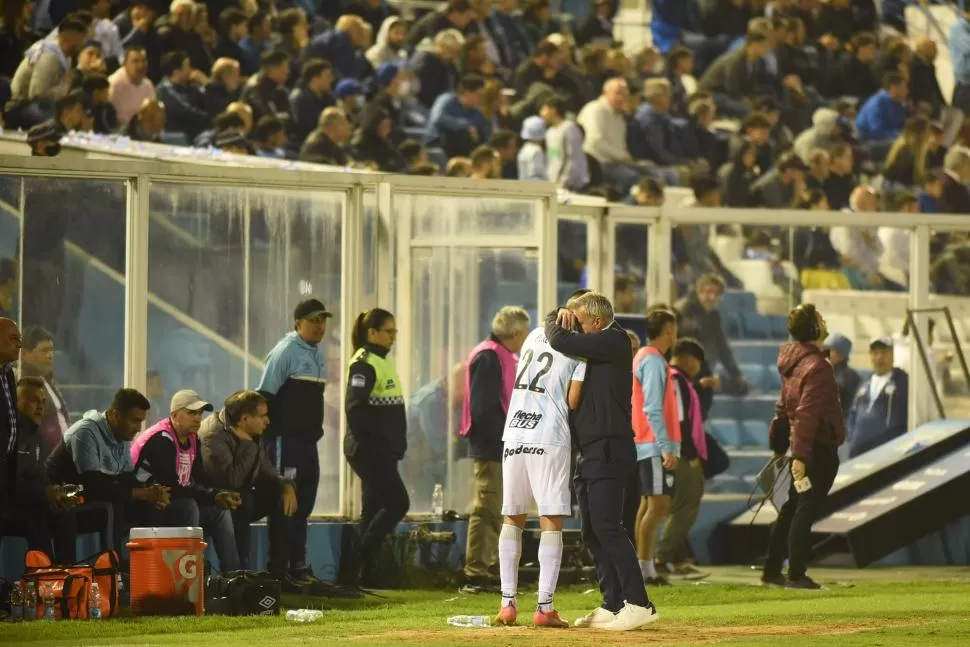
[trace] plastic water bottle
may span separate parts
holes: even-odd
[[[492,620],[490,616],[479,616],[458,615],[448,618],[448,624],[452,626],[466,628],[482,628],[491,626]]]
[[[36,619],[37,605],[37,595],[36,584],[32,581],[26,583],[24,595],[23,614],[24,620],[32,620]]]
[[[323,617],[323,612],[319,610],[307,609],[297,609],[287,611],[285,620],[298,623],[311,623],[315,622]]]
[[[78,484],[65,484],[61,486],[61,490],[64,496],[69,498],[74,497],[80,494],[83,490],[83,486]]]
[[[443,485],[439,483],[434,485],[434,487],[431,502],[431,507],[432,515],[439,518],[443,516],[444,510],[444,496]]]
[[[12,585],[10,596],[10,610],[11,616],[14,621],[19,621],[23,620],[24,613],[24,600],[22,582],[18,581]]]
[[[102,600],[100,588],[97,582],[92,582],[89,587],[88,600],[88,618],[91,620],[100,620],[102,617]]]
[[[56,618],[56,604],[52,585],[50,585],[46,588],[43,603],[44,601],[44,621],[54,621]]]

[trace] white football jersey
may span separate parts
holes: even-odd
[[[503,441],[527,444],[570,445],[567,396],[570,381],[584,381],[586,362],[580,359],[574,359],[556,351],[550,346],[543,328],[537,328],[530,333],[520,351],[515,380],[503,435]]]

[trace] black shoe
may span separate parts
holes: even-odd
[[[784,587],[788,584],[786,579],[781,573],[771,574],[763,573],[761,579],[762,584],[766,586],[773,586]]]
[[[308,583],[293,577],[292,575],[287,574],[275,577],[280,581],[282,593],[299,594],[304,595],[309,594],[309,588]]]
[[[825,588],[807,576],[795,579],[788,579],[785,585],[786,588],[807,590],[821,590]]]
[[[670,582],[668,581],[666,577],[658,575],[657,577],[648,577],[644,580],[646,585],[651,586],[670,586]]]

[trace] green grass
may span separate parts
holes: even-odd
[[[462,629],[447,626],[446,617],[456,614],[491,614],[497,610],[498,597],[489,595],[469,596],[450,591],[388,592],[384,598],[317,601],[328,607],[322,620],[312,625],[294,625],[281,618],[135,618],[90,622],[0,624],[1,645],[89,646],[112,645],[170,645],[215,647],[249,645],[317,644],[368,647],[516,645],[569,647],[599,644],[608,645],[776,645],[797,639],[799,644],[846,647],[934,645],[970,646],[970,580],[965,572],[951,573],[948,579],[907,579],[897,571],[885,578],[871,577],[869,570],[851,586],[844,583],[858,572],[829,571],[830,591],[815,592],[763,589],[751,586],[751,575],[735,570],[733,576],[698,585],[685,584],[651,591],[663,619],[644,631],[621,634],[589,630],[541,631],[528,626],[535,592],[520,595],[520,605],[526,626],[518,628]],[[564,617],[574,619],[600,602],[598,592],[586,593],[576,587],[557,594],[557,606]]]

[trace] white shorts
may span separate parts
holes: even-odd
[[[503,499],[502,514],[509,516],[527,514],[534,498],[540,516],[569,516],[571,512],[571,497],[569,485],[571,468],[571,452],[569,446],[514,443],[504,444],[503,459]]]

